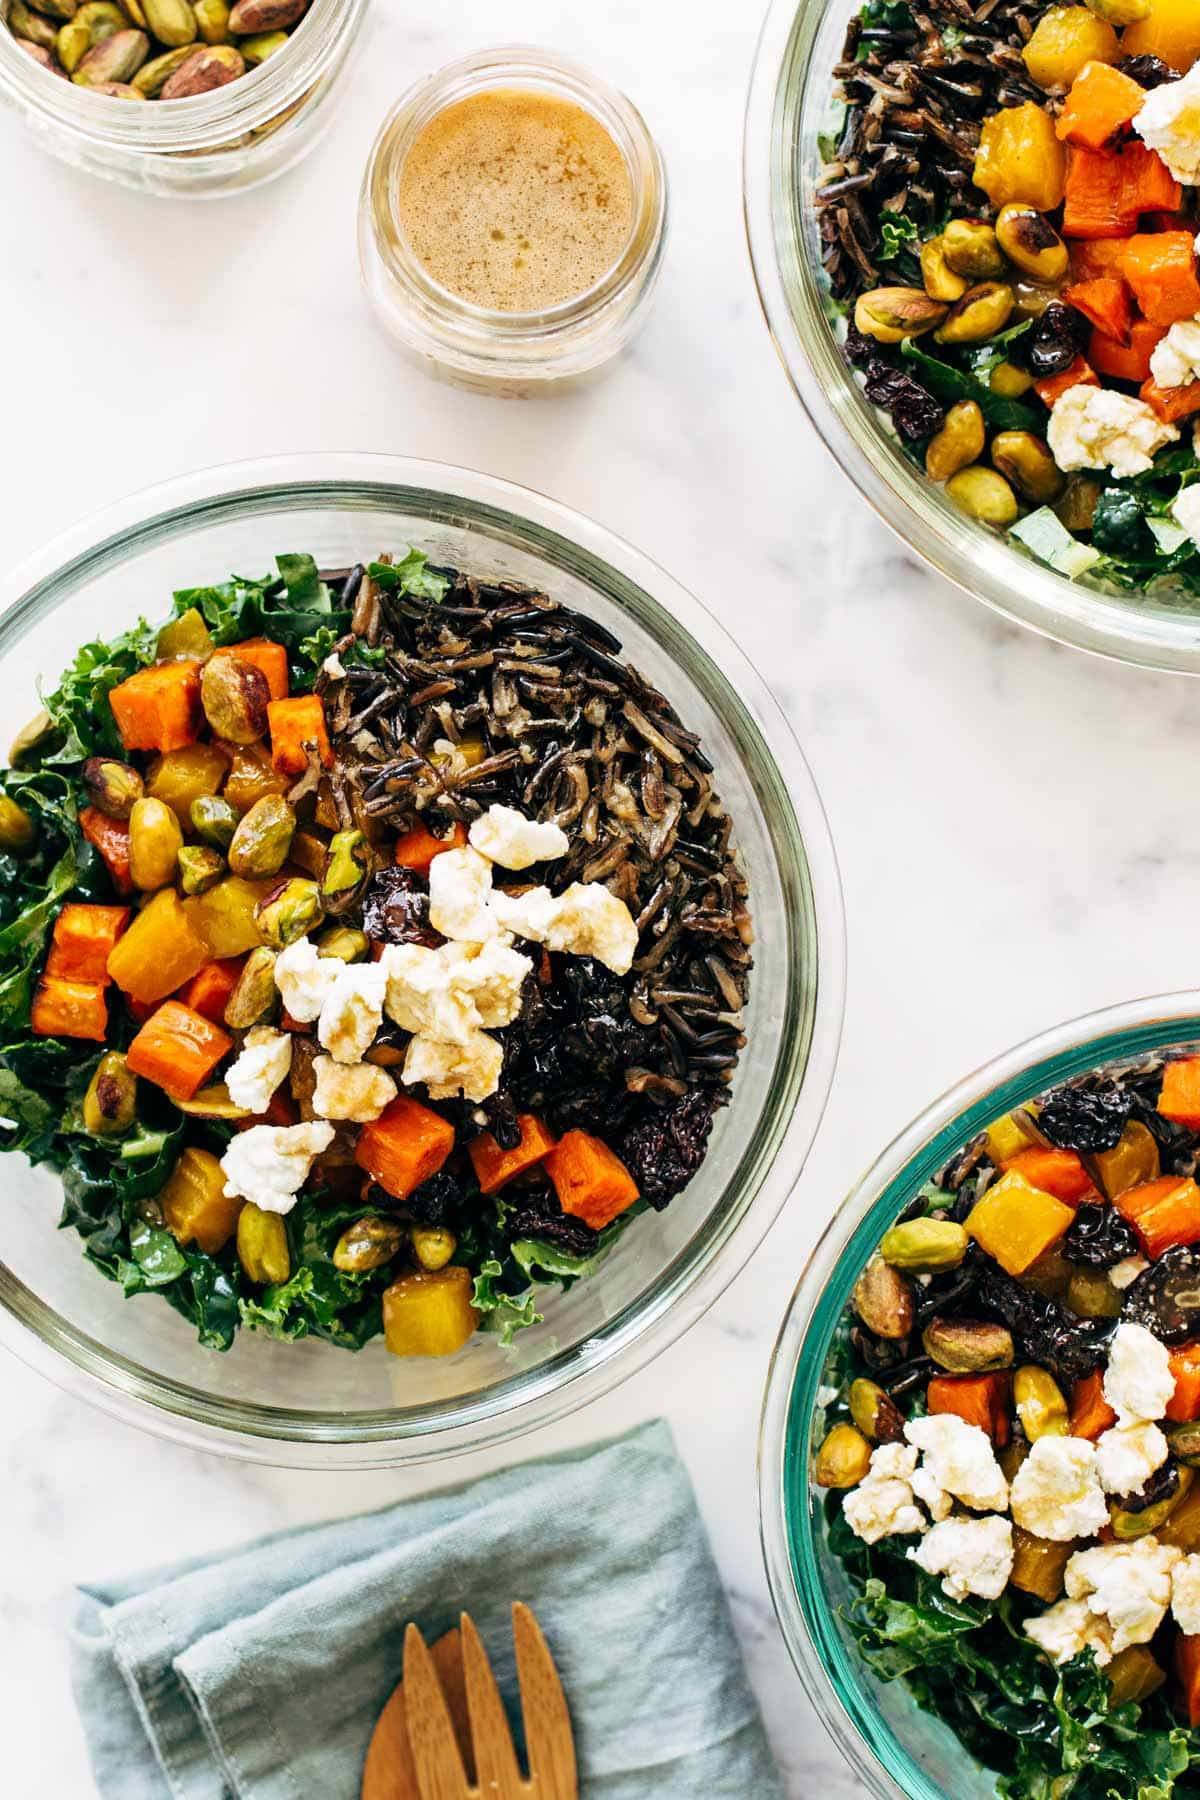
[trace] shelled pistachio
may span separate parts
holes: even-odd
[[[69,79],[93,93],[137,101],[185,99],[223,87],[286,50],[291,31],[302,21],[313,0],[121,0],[11,0],[3,22],[25,52],[52,74]]]

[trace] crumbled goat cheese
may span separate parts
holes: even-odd
[[[539,822],[528,818],[516,809],[500,804],[492,804],[484,814],[471,824],[468,841],[480,853],[509,870],[521,871],[539,862],[560,858],[569,852],[569,839],[560,826],[552,822]]]
[[[387,968],[381,963],[343,964],[321,1011],[317,1034],[320,1043],[338,1062],[358,1063],[370,1047],[381,1025],[388,981]]]
[[[463,1044],[445,1043],[422,1034],[415,1035],[409,1044],[401,1076],[404,1085],[425,1084],[432,1099],[447,1099],[462,1095],[471,1101],[482,1101],[495,1092],[499,1085],[504,1052],[499,1041],[482,1031],[477,1031]]]
[[[844,1516],[852,1531],[866,1543],[875,1543],[888,1536],[924,1533],[928,1522],[914,1502],[910,1481],[917,1462],[917,1452],[897,1443],[878,1447],[872,1455],[868,1474],[858,1486],[846,1494],[843,1503]]]
[[[910,1421],[905,1427],[905,1439],[924,1454],[923,1470],[940,1489],[978,1511],[1003,1511],[1008,1503],[1008,1485],[995,1457],[990,1440],[983,1431],[952,1414],[937,1414]]]
[[[1107,1620],[1112,1630],[1112,1650],[1115,1655],[1130,1646],[1149,1642],[1163,1619],[1172,1598],[1172,1569],[1184,1554],[1177,1547],[1159,1544],[1152,1535],[1127,1543],[1102,1544],[1073,1554],[1065,1568],[1065,1586],[1068,1599],[1083,1600],[1094,1614]]]
[[[1097,1475],[1095,1445],[1083,1439],[1046,1435],[1033,1443],[1028,1456],[1014,1476],[1011,1491],[1011,1509],[1014,1522],[1035,1536],[1060,1543],[1091,1535],[1108,1523],[1108,1505]]]
[[[1135,130],[1149,148],[1157,152],[1175,179],[1186,185],[1200,184],[1200,65],[1179,79],[1165,84],[1149,92],[1133,123]]]
[[[484,1029],[496,1029],[512,1023],[520,1013],[524,984],[533,967],[531,960],[514,949],[511,944],[496,938],[485,943],[457,965],[455,983],[469,993]]]
[[[471,1033],[482,1028],[493,1029],[512,1023],[520,1011],[522,987],[532,967],[530,960],[496,938],[478,947],[450,943],[433,949],[418,945],[390,945],[381,960],[388,973],[386,1011],[403,1030],[422,1033],[447,1043],[465,1043]]]
[[[251,1114],[264,1114],[276,1090],[290,1072],[293,1047],[291,1035],[268,1027],[256,1027],[247,1033],[240,1054],[228,1070],[225,1078],[230,1098],[236,1106],[246,1108]]]
[[[318,1018],[339,974],[347,966],[341,958],[321,956],[312,940],[303,938],[284,949],[276,958],[274,968],[275,983],[287,1011],[292,1018],[301,1023],[312,1023]]]
[[[1103,1383],[1104,1396],[1118,1416],[1118,1423],[1124,1425],[1161,1419],[1174,1392],[1175,1378],[1171,1371],[1169,1350],[1146,1327],[1137,1324],[1123,1323],[1118,1326],[1110,1345],[1108,1364]]]
[[[322,665],[323,672],[332,679],[340,679],[345,677],[346,670],[337,652],[328,654]]]
[[[310,1122],[288,1127],[255,1126],[234,1136],[220,1161],[225,1178],[224,1195],[244,1198],[264,1210],[285,1214],[293,1208],[297,1194],[308,1176],[313,1159],[327,1149],[335,1134],[333,1125],[322,1122]]]
[[[1060,470],[1111,468],[1120,478],[1143,473],[1151,469],[1155,452],[1180,437],[1177,428],[1160,420],[1146,402],[1115,390],[1080,384],[1067,390],[1053,405],[1046,438]]]
[[[1162,388],[1182,387],[1200,377],[1200,317],[1175,323],[1159,341],[1151,355],[1150,370],[1152,378]]]
[[[375,1120],[396,1097],[397,1089],[394,1079],[386,1070],[364,1062],[353,1064],[339,1062],[328,1056],[317,1056],[313,1061],[315,1088],[312,1099],[313,1110],[322,1118],[363,1123]]]
[[[1112,1661],[1112,1635],[1107,1620],[1094,1614],[1083,1600],[1061,1600],[1041,1614],[1026,1621],[1023,1627],[1024,1633],[1058,1666],[1064,1665],[1087,1648],[1092,1648],[1097,1666],[1102,1667]]]
[[[1097,1472],[1101,1484],[1107,1493],[1122,1496],[1137,1494],[1152,1474],[1166,1461],[1169,1451],[1167,1439],[1156,1424],[1143,1423],[1113,1428],[1103,1433],[1097,1443]]]
[[[1138,1254],[1133,1254],[1114,1265],[1108,1271],[1109,1284],[1118,1291],[1125,1291],[1149,1265],[1148,1259]]]
[[[553,951],[595,958],[619,976],[629,972],[637,947],[637,926],[627,906],[600,883],[573,883],[560,896],[552,896],[546,888],[534,888],[519,896],[493,895],[493,910],[502,925],[519,936],[542,944]]]
[[[430,922],[434,929],[451,940],[480,944],[494,936],[498,929],[498,919],[489,904],[492,887],[492,864],[476,850],[466,847],[442,852],[434,857],[429,868]]]
[[[1172,1572],[1172,1611],[1180,1630],[1187,1636],[1200,1635],[1200,1554],[1185,1555],[1175,1566]]]
[[[912,1476],[911,1485],[914,1496],[925,1506],[934,1522],[947,1519],[953,1510],[953,1497],[942,1488],[927,1466],[923,1465]]]
[[[1183,489],[1172,503],[1171,512],[1176,521],[1196,543],[1200,544],[1200,484],[1194,484]],[[1196,430],[1200,434],[1200,424]]]
[[[918,1546],[908,1551],[908,1558],[932,1575],[942,1577],[942,1590],[953,1599],[964,1599],[971,1595],[996,1600],[1004,1591],[1013,1567],[1014,1556],[1011,1522],[1007,1519],[994,1515],[986,1518],[955,1518],[936,1523]]]

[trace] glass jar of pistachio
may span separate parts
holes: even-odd
[[[139,190],[173,196],[213,197],[259,185],[290,168],[313,147],[331,116],[331,95],[355,43],[367,0],[0,0],[0,96],[15,104],[45,147],[64,161]]]

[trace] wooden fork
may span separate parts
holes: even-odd
[[[407,1732],[421,1800],[578,1800],[578,1778],[570,1717],[555,1665],[539,1625],[528,1607],[513,1605],[513,1630],[529,1766],[529,1779],[522,1777],[503,1705],[486,1653],[470,1615],[461,1616],[461,1656],[475,1780],[469,1782],[451,1712],[433,1659],[416,1625],[408,1625],[404,1651],[404,1685]]]

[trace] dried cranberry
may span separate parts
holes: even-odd
[[[1063,1240],[1062,1254],[1067,1261],[1080,1266],[1102,1269],[1109,1268],[1137,1252],[1138,1244],[1133,1230],[1113,1206],[1082,1204],[1076,1210],[1075,1217]]]
[[[663,1110],[655,1110],[625,1133],[618,1152],[636,1181],[641,1195],[657,1210],[663,1210],[680,1190],[689,1182],[705,1158],[716,1102],[715,1096],[705,1093],[690,1093]]]
[[[371,877],[362,899],[363,929],[373,940],[395,943],[412,943],[435,946],[442,940],[429,924],[429,899],[416,874],[410,869],[394,866],[379,871]]]
[[[1160,58],[1152,55],[1139,55],[1124,59],[1119,66],[1121,72],[1147,90],[1181,79],[1179,73]]]
[[[1027,336],[1015,340],[1011,347],[1011,360],[1021,362],[1034,376],[1039,378],[1063,372],[1085,351],[1090,335],[1090,326],[1079,312],[1055,300],[1046,307]]]
[[[1038,1129],[1056,1148],[1091,1154],[1112,1150],[1120,1140],[1131,1110],[1131,1096],[1114,1082],[1101,1081],[1091,1086],[1064,1087],[1051,1093],[1043,1102],[1037,1118]]]
[[[899,434],[910,441],[930,436],[941,428],[945,415],[944,409],[939,401],[909,375],[884,363],[868,372],[864,388],[865,396],[875,405],[888,412]]]

